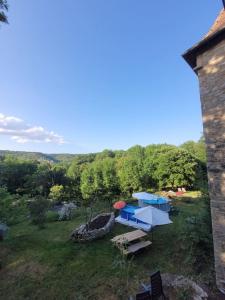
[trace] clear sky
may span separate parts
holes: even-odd
[[[153,143],[165,143],[180,144],[187,140],[198,140],[202,132],[202,127],[198,83],[196,76],[182,58],[181,54],[202,38],[214,21],[222,6],[222,1],[218,0],[89,0],[9,0],[9,25],[2,25],[0,29],[0,149],[39,151],[51,153],[67,152],[72,153],[80,153],[100,151],[104,149],[126,149],[136,144],[145,145]]]

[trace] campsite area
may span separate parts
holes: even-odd
[[[152,243],[150,248],[129,259],[123,257],[117,248],[112,245],[110,239],[119,234],[131,231],[132,228],[116,223],[112,231],[103,238],[87,243],[74,243],[69,240],[72,230],[85,221],[85,215],[84,208],[77,208],[72,220],[60,222],[48,220],[45,228],[40,230],[28,221],[12,226],[6,238],[1,244],[0,253],[1,263],[3,268],[0,274],[0,291],[1,299],[83,299],[123,299],[136,292],[141,282],[147,282],[149,273],[158,270],[164,273],[183,274],[212,289],[215,285],[214,280],[212,243],[210,231],[210,218],[208,210],[208,198],[197,192],[189,192],[182,196],[172,200],[174,211],[171,216],[173,223],[165,226],[158,227],[148,236]],[[190,291],[182,289],[178,292],[177,299],[190,299]],[[94,214],[101,212],[103,206],[99,203],[95,203]],[[132,203],[131,199],[126,199]]]

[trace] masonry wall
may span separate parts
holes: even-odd
[[[204,133],[206,142],[208,161],[207,165],[208,169],[209,188],[210,194],[213,231],[215,263],[217,285],[219,289],[225,293],[225,40],[197,57],[197,66],[200,67],[198,74],[200,85],[201,103],[202,109]]]

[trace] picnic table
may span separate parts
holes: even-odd
[[[123,234],[117,236],[110,240],[126,255],[134,253],[141,249],[143,249],[151,245],[152,243],[151,241],[147,240],[143,240],[147,235],[147,233],[146,233],[141,230],[137,230]]]

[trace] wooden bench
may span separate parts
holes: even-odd
[[[146,248],[152,244],[152,242],[150,241],[142,241],[138,242],[134,244],[128,246],[126,250],[126,248],[122,249],[123,253],[124,254],[126,255],[133,254],[142,249]]]
[[[128,243],[136,240],[147,236],[147,234],[141,230],[137,230],[133,231],[123,234],[117,236],[110,240],[114,243],[119,244]]]

